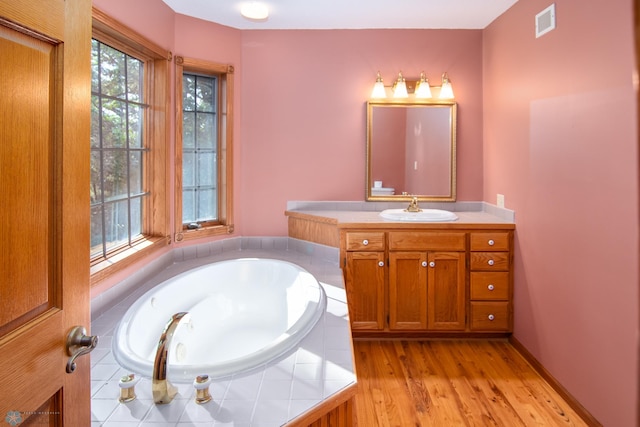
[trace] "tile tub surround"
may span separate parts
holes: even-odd
[[[228,241],[178,249],[152,268],[157,270],[153,276],[138,284],[128,281],[110,294],[123,300],[108,300],[107,292],[100,295],[95,314],[92,306],[92,334],[101,337],[98,346],[91,355],[92,373],[92,426],[229,426],[240,427],[279,426],[306,412],[326,399],[355,382],[348,314],[341,270],[338,265],[338,250],[287,238],[235,238]],[[191,384],[175,384],[180,392],[173,401],[166,405],[155,405],[152,400],[150,379],[142,378],[136,387],[137,399],[129,403],[119,403],[119,378],[129,373],[116,363],[111,352],[111,341],[116,324],[127,309],[144,292],[175,274],[211,262],[246,257],[274,258],[298,264],[314,275],[322,285],[327,295],[327,310],[309,335],[303,339],[297,349],[264,367],[228,378],[214,381],[210,389],[213,400],[205,405],[197,405],[194,400],[195,392]]]

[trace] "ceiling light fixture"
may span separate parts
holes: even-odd
[[[241,6],[241,15],[247,19],[254,21],[264,21],[268,19],[269,13],[268,7],[265,3],[254,1],[249,2],[245,3]]]

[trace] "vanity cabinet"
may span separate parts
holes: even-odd
[[[354,336],[415,336],[447,333],[496,334],[512,332],[512,278],[511,274],[512,230],[452,229],[414,229],[386,227],[363,230],[341,229],[341,253],[352,328]]]
[[[363,330],[376,331],[384,329],[385,317],[385,283],[386,279],[385,256],[386,241],[384,232],[354,232],[346,234],[345,245],[347,249],[345,264],[345,281],[352,283],[358,283],[358,286],[346,286],[347,300],[353,302],[349,306],[352,330]]]
[[[393,231],[388,233],[389,249],[389,293],[388,326],[390,330],[465,330],[465,233],[451,232],[415,232]]]
[[[511,268],[511,241],[509,232],[471,232],[470,237],[470,327],[471,331],[510,331],[512,327],[512,305],[511,301],[512,295],[510,274]]]

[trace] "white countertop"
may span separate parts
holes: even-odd
[[[498,228],[514,228],[515,220],[515,215],[513,211],[483,202],[419,202],[420,209],[439,209],[454,212],[459,218],[455,221],[441,222],[395,221],[382,218],[380,214],[383,210],[390,209],[407,208],[407,202],[365,202],[361,201],[351,202],[346,201],[336,202],[290,201],[287,205],[286,216],[314,217],[318,221],[335,224],[340,228],[361,225],[370,226],[376,224],[386,224],[401,228],[417,227],[422,228],[467,228],[475,224],[480,225],[492,225]]]
[[[290,214],[299,214],[315,216],[325,218],[335,222],[339,226],[349,224],[388,224],[408,226],[430,226],[450,228],[450,227],[459,228],[460,226],[465,227],[474,224],[497,224],[514,225],[513,221],[506,220],[500,217],[484,211],[463,212],[455,211],[455,213],[458,217],[457,221],[437,222],[395,221],[386,219],[381,217],[378,212],[364,211],[321,210],[294,210],[287,213]]]

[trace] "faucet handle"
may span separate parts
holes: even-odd
[[[198,404],[203,404],[208,402],[212,400],[209,390],[209,386],[212,382],[211,378],[207,375],[198,375],[194,381],[193,385],[196,390],[196,395],[195,402]]]
[[[132,401],[136,399],[135,389],[135,385],[139,382],[140,378],[136,378],[134,374],[132,373],[121,377],[119,382],[120,392],[120,396],[119,401],[122,403],[126,403]]]

